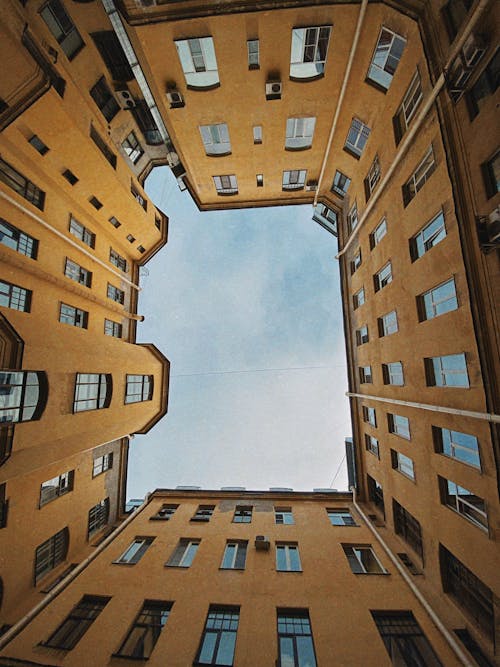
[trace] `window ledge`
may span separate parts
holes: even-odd
[[[206,156],[209,157],[216,157],[214,158],[228,156],[232,154],[232,152],[230,149],[229,151],[222,153],[210,153],[206,152]]]
[[[235,568],[225,568],[221,566],[220,568],[219,566],[219,571],[235,571],[244,572],[245,570],[244,566],[243,568],[237,567],[239,568],[233,567]]]
[[[281,573],[296,574],[303,574],[303,570],[276,570],[277,573]]]
[[[219,191],[217,193],[218,196],[232,196],[237,195],[239,194],[238,190],[234,190],[236,191],[227,192],[223,192]]]
[[[191,84],[187,84],[187,89],[190,90],[203,92],[204,91],[209,91],[217,88],[221,86],[220,81],[216,83],[206,86],[195,86]]]
[[[392,574],[389,572],[385,571],[383,572],[353,572],[353,574],[363,576],[389,576]]]
[[[140,662],[144,662],[150,659],[146,657],[137,657],[129,655],[124,655],[116,653],[114,653],[110,656],[113,658],[116,658],[128,660],[132,660]]]
[[[294,152],[298,152],[311,149],[312,148],[312,144],[310,144],[310,145],[298,147],[290,147],[285,145],[285,150],[288,151]]]
[[[289,80],[294,82],[305,83],[315,81],[325,77],[324,73],[320,73],[316,75],[311,77],[301,77],[289,76]]]
[[[248,68],[250,70],[258,70],[260,69],[260,65],[252,64],[254,65],[249,65]]]
[[[360,159],[361,155],[357,153],[351,149],[347,146],[343,146],[343,150],[347,153],[353,157],[358,160]]]
[[[365,79],[365,83],[371,86],[384,94],[387,94],[388,90],[388,88],[386,88],[377,82],[367,76]]]

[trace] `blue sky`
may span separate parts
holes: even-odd
[[[330,486],[344,454],[344,438],[350,434],[343,329],[335,238],[312,221],[312,206],[253,209],[199,213],[188,192],[181,193],[168,168],[157,168],[148,180],[147,190],[153,201],[170,217],[169,242],[147,265],[148,275],[142,277],[139,310],[146,320],[138,326],[138,341],[154,342],[171,361],[169,413],[147,436],[136,436],[130,446],[128,497],[141,497],[154,488],[190,484],[212,489],[231,485],[263,490],[271,486],[288,486],[298,490]],[[333,485],[339,489],[348,488],[344,464]]]

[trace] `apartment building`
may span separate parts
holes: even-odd
[[[408,584],[405,566],[378,542],[362,508],[353,504],[351,494],[326,490],[305,493],[288,490],[255,491],[229,490],[218,491],[157,489],[92,558],[91,562],[0,651],[0,665],[75,665],[133,664],[142,659],[152,666],[184,667],[188,665],[293,666],[339,665],[384,667],[393,664],[416,664],[432,667],[462,664]]]
[[[151,204],[141,185],[143,176],[159,158],[156,146],[150,151],[131,113],[122,109],[110,92],[106,65],[83,27],[71,28],[56,4],[5,2],[0,9],[0,49],[3,65],[0,86],[0,474],[0,626],[9,626],[26,613],[53,584],[86,555],[119,517],[124,503],[129,437],[146,432],[165,414],[167,406],[169,363],[153,344],[135,344],[140,267],[167,242],[168,218]],[[56,19],[64,22],[66,33],[56,33]],[[140,138],[140,146],[131,151],[132,137]],[[78,67],[72,64],[78,53]]]

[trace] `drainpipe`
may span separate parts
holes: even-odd
[[[101,260],[48,223],[39,216],[31,211],[27,208],[5,193],[0,190],[0,197],[4,199],[47,229],[67,243],[88,257],[92,261],[98,264],[109,272],[116,276],[121,280],[137,291],[141,291],[141,288],[133,282],[128,279]]]
[[[356,498],[356,489],[352,485],[351,490],[353,497],[353,501],[354,506],[387,555],[418,601],[423,607],[436,627],[458,659],[464,667],[474,667],[474,664],[464,652],[462,648],[455,638],[442,622],[437,614],[415,584],[403,566],[394,555],[385,541],[380,535],[358,504]]]
[[[414,124],[401,143],[398,149],[393,161],[385,175],[382,179],[370,200],[361,217],[358,224],[352,232],[350,237],[342,250],[335,256],[338,260],[349,248],[353,242],[358,232],[365,222],[395,171],[399,165],[424,121],[426,116],[442,89],[446,81],[445,74],[459,53],[467,39],[473,30],[476,24],[488,5],[490,0],[480,0],[479,4],[466,25],[459,39],[455,42],[444,67],[422,109],[416,118]]]
[[[0,638],[0,651],[15,638],[37,615],[70,584],[122,531],[145,509],[149,502],[150,495],[147,494],[142,505],[136,509],[100,544],[95,548],[91,555],[86,558],[58,584],[34,607],[5,633]]]
[[[389,398],[371,395],[348,392],[344,394],[348,397],[353,397],[367,400],[373,400],[396,405],[400,405],[425,410],[450,414],[479,419],[495,423],[500,423],[500,414],[477,412],[442,406]]]
[[[330,152],[332,143],[345,94],[360,35],[362,26],[368,3],[368,0],[362,0],[355,32],[347,64],[341,89],[327,144],[322,163],[316,191],[313,204],[313,207],[316,207],[322,181],[326,167]]]

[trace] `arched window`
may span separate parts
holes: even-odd
[[[46,405],[48,392],[48,386],[46,373],[41,371],[12,371],[2,370],[0,374],[0,423],[15,423],[40,419]]]

